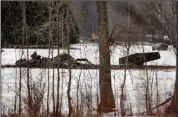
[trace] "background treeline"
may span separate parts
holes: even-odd
[[[60,40],[60,45],[66,45],[67,41],[65,38],[66,37],[66,26],[65,22],[62,22],[65,17],[66,19],[66,13],[67,9],[68,9],[70,13],[70,17],[73,17],[72,13],[69,7],[65,4],[61,5],[57,12],[55,7],[57,2],[61,2],[60,1],[54,2],[54,8],[52,12],[52,23],[49,22],[49,15],[48,2],[34,1],[28,1],[30,2],[26,2],[26,26],[28,29],[28,45],[49,45],[49,41],[48,37],[49,27],[52,26],[53,28],[52,33],[53,37],[51,41],[52,46],[57,44],[57,40]],[[23,16],[22,7],[22,2],[18,1],[2,1],[1,13],[2,19],[1,18],[2,26],[2,34],[1,39],[2,47],[6,47],[8,45],[19,45],[23,44],[26,45],[26,41],[23,41],[22,36],[22,27],[23,21],[22,14]],[[70,43],[78,43],[79,41],[79,30],[74,18],[70,18],[73,20],[69,22],[74,24],[70,26],[70,34],[69,32],[70,38]],[[58,12],[58,16],[62,16],[64,17],[56,18],[56,16]],[[58,23],[62,24],[64,26],[58,27]],[[63,36],[64,38],[61,38],[61,32],[64,32]],[[58,28],[59,28],[63,28],[59,30]]]
[[[175,6],[176,6],[174,2],[131,2],[129,6],[128,3],[124,1],[120,1],[116,2],[115,1],[107,2],[108,23],[108,27],[109,35],[113,32],[112,36],[115,40],[115,42],[125,42],[128,38],[128,31],[123,30],[124,28],[127,29],[128,25],[128,21],[130,21],[130,27],[129,34],[133,36],[129,41],[140,41],[153,42],[153,43],[165,41],[168,43],[175,43],[176,37],[176,29],[175,25],[176,23]],[[53,29],[52,33],[53,37],[53,42],[51,42],[51,46],[57,44],[55,40],[59,38],[61,45],[66,45],[66,27],[64,23],[60,14],[63,14],[63,18],[65,18],[66,11],[65,9],[69,8],[65,5],[62,5],[60,9],[53,7],[52,20],[52,24],[49,21],[49,11],[48,2],[33,1],[29,2],[26,2],[26,17],[28,28],[28,36],[29,44],[34,45],[45,45],[49,44],[48,34],[50,25],[53,25]],[[71,1],[69,10],[73,25],[70,25],[70,42],[75,43],[79,42],[79,33],[80,35],[80,39],[86,40],[91,38],[91,34],[94,33],[98,36],[98,29],[96,5],[96,1]],[[22,2],[12,1],[14,2],[7,1],[3,1],[1,10],[2,14],[2,47],[5,45],[16,44],[14,45],[22,44]],[[56,9],[60,10],[59,11],[58,18],[59,21],[56,20],[57,15],[56,13]],[[162,36],[166,36],[170,39],[164,40]],[[64,35],[62,37],[61,30],[63,28]],[[145,35],[152,35],[152,37],[148,37]],[[130,19],[127,18],[130,14]],[[116,26],[115,30],[112,29]],[[63,26],[60,25],[63,24]]]

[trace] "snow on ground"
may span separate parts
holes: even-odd
[[[171,96],[174,88],[175,72],[174,70],[154,70],[156,71],[151,70],[147,71],[141,70],[131,70],[126,73],[127,78],[125,86],[125,97],[126,101],[125,103],[125,107],[128,111],[132,107],[134,113],[140,113],[145,111],[145,100],[146,78],[150,79],[149,80],[149,86],[150,90],[153,94],[152,99],[152,104],[155,105],[156,101],[157,88],[156,85],[156,76],[158,79],[158,85],[159,101],[162,102]],[[92,107],[96,109],[97,96],[97,92],[99,92],[98,86],[99,76],[98,70],[72,70],[72,85],[71,90],[72,100],[72,104],[76,107],[77,89],[77,84],[79,84],[79,104],[81,103],[87,107],[88,100],[92,99]],[[6,112],[8,107],[13,108],[15,96],[15,92],[18,92],[15,88],[15,81],[18,87],[19,79],[19,69],[11,68],[2,68],[3,84],[3,88],[2,96],[3,108]],[[123,82],[124,78],[124,70],[112,70],[111,74],[112,78],[112,87],[114,94],[116,102],[116,109],[120,110],[119,105],[120,101],[119,100],[121,92],[121,86]],[[33,85],[37,85],[41,86],[40,83],[45,84],[45,100],[47,95],[47,83],[48,69],[30,69],[30,75],[34,81]],[[65,71],[60,70],[61,79],[60,82],[61,90],[63,86],[62,93],[60,90],[60,93],[63,97],[62,101],[63,113],[67,113],[68,111],[67,93],[68,79],[68,70],[63,70]],[[24,98],[27,91],[26,84],[27,80],[26,79],[26,70],[27,69],[23,68],[22,76],[23,92],[22,90],[23,95],[22,97]],[[50,69],[50,88],[52,88],[52,69]],[[57,76],[57,71],[55,68],[55,79]],[[55,84],[55,90],[56,88],[57,79],[56,78]],[[52,92],[50,92],[50,96],[52,100]],[[146,76],[148,71],[148,77]],[[62,78],[62,72],[64,76]],[[52,101],[51,103],[51,109],[52,107]]]
[[[72,49],[70,50],[70,54],[75,58],[86,58],[91,62],[94,64],[99,64],[99,49],[98,44],[94,43],[96,44],[74,44],[70,46],[77,49]],[[166,65],[175,66],[176,64],[176,59],[175,54],[172,47],[170,45],[167,51],[159,51],[161,56],[161,59],[152,61],[151,62],[147,62],[148,65]],[[15,61],[20,59],[21,58],[22,50],[20,49],[9,49],[5,48],[2,50],[6,50],[2,53],[2,65],[9,64],[15,64]],[[125,56],[126,56],[126,50],[124,46],[120,46],[112,46],[110,47],[111,51],[111,64],[114,65],[118,65],[119,63],[119,58]],[[152,52],[152,46],[147,45],[142,48],[142,46],[133,45],[130,49],[130,54],[148,52]],[[48,57],[49,50],[47,49],[29,49],[29,56],[34,52],[36,51],[39,55],[46,57]],[[53,57],[57,55],[57,49],[54,49],[53,53]],[[24,54],[23,58],[26,57],[27,50],[25,48],[24,50]],[[61,48],[60,53],[68,52],[66,50],[62,49]],[[52,57],[52,52],[50,52],[50,57]],[[153,51],[156,52],[158,51]]]
[[[145,91],[147,80],[148,78],[150,90],[153,94],[152,98],[153,100],[152,104],[155,105],[156,101],[157,90],[160,97],[160,101],[159,103],[167,99],[172,93],[174,88],[175,78],[175,70],[166,70],[149,70],[148,71],[142,70],[128,70],[126,75],[125,96],[126,101],[125,104],[126,109],[129,110],[131,106],[134,113],[140,113],[145,111]],[[98,90],[99,92],[98,85],[99,75],[98,70],[81,70],[72,70],[72,85],[71,90],[72,100],[72,104],[76,107],[77,89],[77,84],[79,84],[79,103],[83,104],[87,107],[88,100],[92,99],[92,108],[96,108],[97,98]],[[18,90],[14,87],[18,86],[19,78],[19,68],[4,68],[1,70],[2,74],[3,91],[2,96],[3,108],[6,113],[8,108],[13,108],[15,98],[15,94]],[[76,44],[71,46],[71,47],[79,49],[73,49],[70,51],[71,55],[75,58],[86,58],[90,61],[95,64],[99,64],[98,49],[98,44]],[[124,80],[124,70],[111,70],[112,82],[112,87],[116,101],[116,109],[120,110],[119,106],[120,100],[119,101],[121,90],[121,86]],[[169,65],[176,66],[176,61],[175,54],[172,48],[170,46],[167,51],[160,51],[161,59],[150,62],[147,64],[158,65]],[[61,77],[60,83],[60,87],[64,89],[59,92],[62,96],[62,101],[63,113],[68,112],[67,101],[68,70],[66,69],[64,70],[60,69],[60,79]],[[30,69],[30,75],[33,80],[33,84],[37,84],[41,87],[40,83],[45,83],[45,98],[46,100],[47,87],[48,69]],[[2,65],[9,64],[15,64],[15,61],[21,58],[20,55],[21,49],[7,49],[3,48],[4,52],[2,54]],[[125,54],[125,48],[122,46],[111,46],[111,64],[118,65],[119,63],[119,57],[123,57]],[[41,56],[48,57],[48,49],[29,49],[29,56],[35,51]],[[26,69],[22,68],[23,98],[26,94]],[[136,53],[143,52],[143,48],[140,46],[132,46],[130,50],[130,54]],[[144,52],[152,52],[151,46],[144,46]],[[49,69],[50,77],[50,88],[52,88],[52,73],[53,73],[52,69]],[[55,75],[56,85],[57,79],[57,71],[55,68]],[[58,50],[54,49],[54,56],[57,56],[57,51]],[[158,90],[156,83],[156,77],[158,80]],[[66,50],[60,50],[60,53],[66,52]],[[51,93],[50,91],[50,98],[52,98]],[[24,53],[26,56],[26,49]]]

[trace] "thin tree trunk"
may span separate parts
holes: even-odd
[[[49,48],[48,53],[49,51],[48,56],[48,60],[50,57],[50,51],[52,36],[52,30],[51,23],[51,19],[52,15],[51,17],[52,14],[51,1],[48,2],[49,6],[48,5],[49,9],[48,8],[49,12],[49,20],[50,24],[49,33]],[[48,85],[47,98],[47,117],[49,117],[49,98],[50,84],[50,76],[49,67],[48,70]]]
[[[121,91],[120,102],[121,116],[125,116],[126,114],[124,103],[125,97],[124,96],[125,92],[124,92],[127,75],[128,65],[129,64],[128,61],[128,57],[130,49],[130,41],[129,41],[125,43],[126,51],[126,56],[127,56],[125,65],[124,76],[124,81],[121,87]],[[129,39],[129,36],[128,37]]]
[[[21,117],[22,109],[21,97],[22,89],[21,91],[22,87],[22,69],[20,65],[20,68],[19,79],[20,77],[19,82],[19,114],[18,112],[19,116],[20,117]],[[25,35],[25,27],[23,24],[22,29],[22,49],[21,60],[24,53],[24,49],[23,51],[24,46],[24,42],[25,38],[24,39]],[[22,2],[22,14],[24,18],[24,2]],[[24,24],[24,20],[23,18],[23,22]]]
[[[18,92],[15,92],[15,100],[14,109],[14,113],[16,113],[17,107],[17,100]],[[17,76],[18,76],[17,72],[17,68],[15,68],[16,70],[15,85],[15,91],[17,91]],[[15,57],[17,61],[16,51],[16,47],[15,49]]]
[[[61,104],[60,109],[60,113],[61,113],[63,102],[62,103],[63,97],[63,84],[64,72],[63,74],[64,71],[62,67],[62,77],[61,86],[62,84],[61,89],[61,101],[60,99]],[[64,50],[64,25],[63,27],[64,24],[62,22],[62,30],[61,35],[62,43],[62,47]],[[64,9],[62,12],[62,21],[64,21],[64,15],[63,17],[64,13]]]
[[[60,116],[59,115],[59,96],[60,84],[59,85],[60,81],[60,77],[59,68],[59,63],[57,65],[57,93],[56,106],[56,117]],[[59,40],[58,42],[58,56],[59,56]],[[58,61],[59,61],[59,57],[58,57]]]
[[[60,115],[59,110],[59,97],[60,83],[60,79],[59,66],[59,62],[57,64],[57,97],[56,101],[57,99],[56,104],[56,117],[60,116],[59,113]],[[56,42],[57,40],[57,47],[58,47],[57,51],[57,55],[59,56],[59,48],[60,44],[59,46],[60,42],[59,38],[57,38]],[[60,8],[56,7],[57,12],[56,15],[57,17],[58,15],[59,9]],[[57,18],[57,23],[59,20],[59,18]],[[58,6],[58,2],[56,3],[57,5],[55,6]],[[59,57],[58,58],[58,62],[59,60],[60,62]],[[59,4],[60,4],[60,3],[59,2]],[[60,27],[59,26],[59,28],[60,28]]]
[[[2,98],[2,76],[1,75],[2,75],[0,71],[0,116],[2,115],[2,100],[1,102]],[[0,54],[0,58],[2,58],[2,54]],[[0,62],[0,70],[1,68],[1,60]],[[0,53],[2,51],[1,47],[0,49]],[[1,46],[1,42],[0,40],[0,44]],[[0,4],[1,6],[1,2]],[[1,23],[0,22],[0,24],[1,24]]]
[[[125,65],[124,76],[124,81],[121,87],[121,93],[120,104],[121,112],[121,116],[125,116],[126,114],[124,102],[125,98],[124,100],[125,96],[124,98],[124,92],[125,84],[127,76],[128,64],[129,64],[128,61],[128,57],[130,49],[130,34],[128,34],[127,37],[128,38],[126,42],[125,41],[126,52],[126,56],[127,56]],[[127,26],[128,29],[128,33],[130,30],[130,22],[131,24],[130,17],[131,19],[130,14],[130,3],[128,3],[129,7],[129,11],[128,14],[129,12],[128,17],[128,28]]]
[[[98,20],[99,38],[99,58],[100,62],[99,69],[99,79],[100,97],[100,103],[98,107],[98,112],[100,113],[104,113],[113,112],[115,107],[115,101],[114,96],[111,85],[111,78],[110,61],[110,57],[109,44],[108,27],[107,12],[106,1],[97,1],[97,6]]]
[[[22,82],[21,84],[22,80],[22,71],[20,66],[20,74],[18,75],[20,75],[19,88],[19,117],[21,117],[21,114],[22,110],[21,105],[22,104],[21,101],[21,92]]]
[[[31,113],[33,113],[32,104],[32,99],[31,98],[33,97],[31,97],[30,82],[29,69],[29,65],[27,65],[27,85],[28,99],[28,103],[27,101],[28,105],[28,112],[29,116],[30,116],[34,115]],[[25,32],[25,37],[27,48],[27,60],[29,60],[28,44],[28,34],[27,30],[26,15],[26,5],[24,1],[23,4],[23,24]]]
[[[50,91],[50,72],[49,72],[49,68],[48,68],[48,89],[47,89],[47,117],[49,117],[49,91]],[[49,58],[50,54],[48,55],[48,58]],[[50,53],[50,49],[49,49],[49,53]],[[50,48],[50,47],[49,47]]]
[[[52,101],[53,101],[53,115],[55,115],[55,111],[56,111],[56,106],[55,106],[55,71],[54,68],[55,66],[54,66],[54,62],[52,62]],[[53,9],[55,5],[55,2],[54,1],[51,2],[51,5],[52,5],[52,11],[53,11]],[[54,55],[53,54],[54,54],[54,48],[52,47],[52,59],[54,59]],[[52,40],[51,41],[52,41],[52,46],[54,46],[54,40],[52,39],[52,32],[51,32],[51,38]],[[53,30],[53,25],[52,25],[52,30]],[[52,12],[53,13],[53,12]]]
[[[69,57],[68,56],[69,61],[68,59],[69,63],[69,67],[68,65],[69,69],[69,79],[67,92],[68,100],[68,105],[69,111],[68,116],[71,117],[72,116],[73,106],[72,108],[71,97],[70,93],[71,87],[71,61]],[[69,56],[70,54],[70,43],[69,34],[70,30],[69,32],[70,28],[69,30],[69,24],[68,19],[69,17],[70,19],[68,10],[67,5],[69,4],[66,4],[66,13],[67,17],[66,18],[66,22],[67,36],[67,52]]]
[[[56,109],[55,104],[55,80],[54,82],[55,78],[55,74],[54,67],[54,63],[52,63],[53,67],[53,69],[52,67],[53,71],[52,74],[53,72],[52,79],[52,91],[53,105],[53,113],[55,116],[55,107]],[[52,59],[54,59],[53,52],[54,52],[52,47]],[[53,46],[53,42],[52,40],[52,44]]]
[[[155,75],[156,79],[156,89],[157,87],[156,91],[157,89],[156,93],[157,91],[157,97],[156,95],[157,98],[156,105],[159,105],[159,89],[158,85],[159,87],[158,81],[157,70],[156,72],[156,77]],[[159,113],[159,106],[157,109],[157,113]]]

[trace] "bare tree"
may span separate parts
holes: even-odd
[[[129,65],[128,61],[128,57],[130,49],[130,45],[131,41],[130,42],[131,38],[130,40],[130,35],[128,32],[127,37],[127,41],[126,39],[124,46],[125,44],[126,52],[126,56],[127,56],[125,65],[124,76],[124,81],[121,87],[121,91],[120,102],[121,115],[124,116],[126,115],[124,104],[124,100],[125,94],[124,96],[125,92],[124,93],[125,86],[127,75],[128,65]],[[128,25],[127,29],[129,33],[130,29],[130,24],[131,23],[130,19],[131,21],[130,16],[130,12],[128,14]],[[130,3],[128,3],[129,8],[129,12],[130,10]]]
[[[173,95],[176,95],[176,101],[175,102],[176,106],[176,110],[177,114],[176,112],[177,116],[178,116],[178,57],[176,52],[176,83],[174,84],[176,84],[175,88],[176,86],[175,90],[176,94]],[[177,38],[176,43],[177,45],[176,50],[178,53],[178,0],[176,3],[177,17]]]
[[[50,56],[50,50],[52,49],[50,49],[52,37],[52,32],[51,19],[52,15],[51,17],[52,14],[51,1],[49,1],[48,4],[49,18],[50,25],[49,30],[49,44],[48,57],[49,60]],[[48,85],[47,98],[47,117],[49,117],[49,99],[50,85],[50,77],[49,73],[50,75],[49,69],[48,67],[48,83],[47,87]]]
[[[19,83],[19,117],[23,116],[21,115],[22,113],[22,97],[21,99],[22,91],[21,93],[22,89],[22,69],[20,66],[20,71],[19,78],[20,76]],[[24,43],[25,37],[24,39],[25,35],[25,28],[23,24],[22,31],[22,49],[21,60],[24,53],[23,46],[24,48]],[[24,16],[24,3],[22,3],[22,10]],[[24,18],[23,21],[24,23]]]
[[[29,116],[33,115],[32,112],[33,114],[32,103],[31,95],[30,80],[29,71],[29,67],[27,64],[27,85],[28,99],[28,103],[27,101],[28,107],[28,112]],[[28,26],[26,22],[26,4],[27,3],[23,2],[23,27],[25,31],[25,37],[27,48],[27,60],[29,60],[28,44],[28,30],[27,27],[28,29],[27,25]]]
[[[59,62],[57,64],[57,95],[56,99],[57,97],[56,102],[56,117],[60,116],[60,114],[59,111],[60,113],[59,108],[59,97],[60,83],[60,79],[59,66]],[[58,17],[56,18],[57,22],[60,22],[59,14],[59,10],[60,6],[59,8],[60,5],[58,4],[63,4],[59,1],[57,1],[56,4],[56,11],[57,9],[56,14]],[[56,38],[57,46],[57,55],[59,56],[59,51],[60,43],[60,39],[58,38]],[[59,32],[63,30],[59,30],[61,28],[59,24],[58,28],[59,27],[58,31],[59,31]],[[58,61],[59,61],[59,57],[58,57]]]
[[[155,14],[154,15],[158,14],[160,16],[159,18],[155,16],[154,17],[158,22],[162,29],[165,31],[169,38],[172,43],[177,43],[178,43],[177,39],[178,37],[178,28],[176,30],[175,24],[178,20],[176,22],[175,20],[177,15],[177,20],[178,18],[178,11],[177,13],[178,9],[178,2],[171,2],[163,3],[157,2],[159,3],[151,3],[152,9],[153,10]],[[177,88],[178,80],[177,81],[178,75],[177,76],[178,72],[178,68],[176,68],[176,76],[174,92],[173,94],[171,103],[167,110],[167,113],[174,113],[178,112],[177,92],[178,92]],[[178,66],[177,63],[178,59],[177,57],[177,53],[175,53],[176,55],[176,67]],[[167,9],[165,9],[164,5],[167,5]],[[165,102],[169,102],[167,100],[171,100],[169,99],[168,98]],[[169,9],[171,10],[166,10]],[[176,26],[178,27],[178,25]],[[177,45],[178,45],[178,44],[175,44]],[[162,102],[161,104],[163,104]],[[178,113],[177,114],[178,116]]]
[[[110,61],[110,57],[109,44],[108,27],[107,10],[106,1],[97,1],[97,5],[98,21],[99,43],[99,58],[100,62],[99,69],[99,78],[100,96],[100,103],[98,107],[98,112],[100,113],[104,113],[113,112],[115,107],[115,101],[114,96],[111,85],[111,78]]]
[[[69,111],[68,116],[71,117],[72,115],[73,109],[72,105],[71,100],[72,99],[70,94],[71,88],[71,77],[72,79],[71,74],[71,60],[69,56],[68,59],[69,63],[68,62],[69,66],[68,64],[69,70],[69,79],[67,92],[68,100],[68,105]],[[66,5],[66,17],[65,21],[66,19],[66,24],[67,38],[67,51],[68,55],[70,55],[70,41],[69,34],[70,30],[69,25],[70,25],[68,21],[70,21],[69,11],[68,7],[69,3],[64,4]]]
[[[157,30],[161,30],[164,33],[169,36],[170,41],[174,43],[176,39],[176,37],[175,35],[177,34],[175,26],[175,16],[177,15],[175,12],[177,9],[175,6],[175,2],[163,2],[165,3],[157,2],[146,2],[144,3],[147,8],[149,8],[149,10],[148,12],[144,14],[138,11],[136,11],[136,7],[134,6],[132,6],[132,10],[130,12],[127,7],[123,9],[131,13],[133,18],[137,19],[137,21],[136,23],[141,27],[148,26],[146,29],[149,34],[149,30],[153,31]],[[173,96],[165,101],[159,105],[155,107],[152,110],[149,106],[148,108],[150,108],[149,111],[150,111],[159,107],[169,102],[171,99],[172,97],[172,101],[167,111],[169,113],[175,113],[177,112],[176,107],[177,103],[176,99],[177,85],[177,78],[175,82],[175,87]],[[165,9],[164,5],[167,5]],[[147,89],[147,92],[149,92],[149,89]],[[174,9],[176,8],[176,10]],[[148,96],[147,98],[149,98]],[[169,9],[171,10],[168,10]],[[148,18],[145,18],[146,17]]]
[[[177,16],[177,33],[176,48],[176,78],[174,92],[171,103],[169,109],[170,109],[172,110],[170,111],[176,112],[176,113],[178,117],[178,58],[177,54],[178,50],[178,1],[176,1],[176,8],[177,14],[176,12]],[[169,111],[171,110],[167,110]],[[170,113],[172,112],[168,112]]]
[[[2,98],[2,80],[1,71],[0,74],[0,117],[2,113],[1,109],[2,111],[2,100],[1,102]],[[1,60],[0,62],[0,70],[1,68]],[[0,46],[0,53],[2,51]],[[0,58],[2,58],[1,55],[3,54],[0,54]],[[1,42],[0,40],[0,44],[1,46]],[[1,2],[0,4],[1,6]]]

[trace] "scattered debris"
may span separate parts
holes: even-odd
[[[46,68],[44,67],[53,68],[51,67],[58,68],[70,68],[68,67],[75,68],[79,68],[84,69],[95,68],[96,66],[90,62],[89,63],[88,59],[76,59],[76,60],[71,56],[65,53],[55,56],[57,57],[52,58],[42,57],[39,55],[38,55],[36,51],[31,55],[31,59],[30,60],[22,59],[16,61],[15,66],[18,67],[31,67]],[[81,63],[81,61],[85,61],[85,63]]]
[[[164,43],[157,43],[152,46],[152,50],[167,50],[168,48],[168,44]]]
[[[35,59],[37,55],[36,50],[31,56],[32,59]]]

